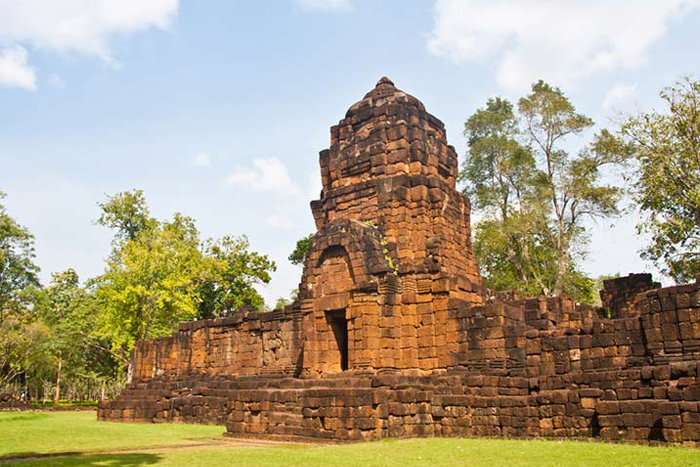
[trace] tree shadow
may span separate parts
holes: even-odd
[[[0,466],[13,465],[21,466],[26,462],[34,466],[65,466],[88,467],[138,467],[152,465],[156,464],[162,460],[162,456],[158,454],[142,453],[126,453],[122,454],[107,454],[45,455],[37,454],[33,456],[30,454],[9,460],[0,458]]]
[[[39,412],[5,412],[0,415],[0,423],[22,421],[34,421],[43,419],[48,417],[49,415],[45,413]]]
[[[665,442],[666,440],[663,431],[663,421],[660,416],[654,423],[650,430],[648,437],[648,441],[658,441]]]

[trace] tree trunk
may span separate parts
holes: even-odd
[[[564,280],[568,272],[569,264],[569,259],[567,254],[560,252],[560,256],[558,261],[557,268],[556,279],[553,292],[555,296],[561,296],[563,293],[564,284]]]
[[[131,383],[133,379],[133,354],[132,352],[132,356],[129,360],[128,366],[127,369],[127,378],[126,383]]]
[[[558,205],[554,205],[557,209],[556,213],[557,217],[557,237],[556,241],[557,259],[557,268],[553,294],[557,296],[561,296],[564,288],[564,279],[568,271],[569,265],[569,240],[566,236],[564,221],[564,215],[558,211]]]
[[[102,381],[101,394],[101,400],[105,400],[106,398],[106,381],[104,380]]]
[[[56,383],[54,398],[55,405],[56,403],[57,405],[60,399],[60,385],[61,375],[62,363],[62,359],[63,358],[59,357],[58,362],[57,372]]]

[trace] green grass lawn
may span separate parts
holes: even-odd
[[[215,426],[172,424],[159,425],[151,424],[133,424],[97,422],[95,411],[70,411],[66,412],[8,412],[0,413],[0,456],[17,454],[101,450],[106,451],[133,448],[201,443],[222,435],[225,427]]]
[[[226,447],[221,444],[222,427],[183,425],[151,425],[96,422],[93,412],[65,413],[0,413],[0,456],[12,453],[44,453],[74,451],[80,454],[48,458],[5,462],[0,465],[39,466],[98,466],[121,467],[159,466],[234,466],[238,467],[305,466],[339,467],[348,466],[374,467],[509,466],[518,467],[577,466],[584,467],[648,466],[671,467],[681,466],[700,467],[700,450],[677,447],[673,448],[576,442],[502,440],[484,439],[416,439],[340,445],[275,445],[243,447]],[[174,448],[175,444],[189,447]]]

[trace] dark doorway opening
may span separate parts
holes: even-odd
[[[326,311],[326,319],[335,339],[339,353],[340,361],[340,370],[345,372],[348,368],[348,324],[345,315],[345,310]]]

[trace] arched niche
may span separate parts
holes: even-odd
[[[376,321],[379,315],[379,285],[387,274],[393,274],[393,269],[388,262],[381,232],[372,223],[346,219],[337,219],[318,232],[314,237],[305,265],[300,290],[300,298],[305,311],[303,331],[304,341],[304,371],[313,374],[327,374],[369,367],[377,353],[375,347]]]

